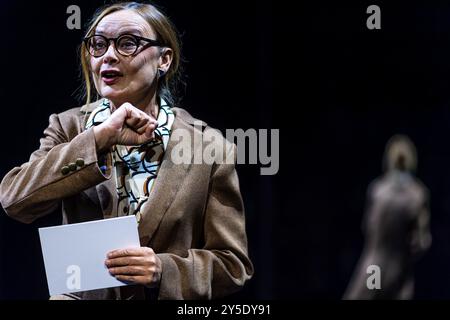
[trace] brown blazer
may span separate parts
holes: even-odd
[[[253,274],[253,267],[248,255],[243,202],[240,192],[238,178],[234,164],[174,164],[171,160],[171,152],[176,142],[171,137],[153,189],[139,224],[139,234],[142,246],[149,246],[157,253],[162,262],[162,277],[159,290],[152,292],[157,299],[210,299],[224,296],[239,290]],[[90,112],[99,105],[98,101],[79,108],[71,109],[59,114],[52,114],[40,142],[40,148],[32,153],[29,161],[11,170],[3,179],[0,186],[0,201],[5,211],[10,217],[25,223],[29,223],[61,207],[64,224],[115,217],[117,198],[114,181],[110,173],[105,175],[99,169],[93,129],[83,129]],[[175,119],[172,129],[185,129],[191,136],[192,155],[201,148],[202,136],[207,132],[215,132],[205,123],[195,119],[184,109],[173,108]],[[143,286],[129,286],[76,293],[75,296],[84,299],[139,299],[145,297]],[[64,175],[61,168],[81,157],[84,161],[84,166]],[[225,151],[236,153],[236,145],[226,141],[220,133],[216,132],[214,143],[226,143]]]

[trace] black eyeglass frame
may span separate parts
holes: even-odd
[[[103,56],[108,50],[112,40],[113,42],[115,51],[119,54],[125,57],[135,55],[141,46],[141,41],[145,41],[148,43],[143,46],[147,47],[158,46],[163,46],[161,42],[157,40],[147,38],[131,34],[123,34],[118,37],[114,38],[108,38],[102,35],[95,34],[90,36],[83,39],[83,41],[89,54],[92,56],[97,58]],[[124,37],[130,37],[134,39],[137,45],[135,51],[129,54],[124,54],[120,52],[117,46],[118,40]],[[101,55],[95,55],[90,52],[89,40],[95,37],[100,37],[106,40],[108,44],[104,51]]]

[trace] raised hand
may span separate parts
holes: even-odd
[[[115,110],[107,120],[94,128],[94,133],[98,151],[103,152],[110,149],[114,144],[125,145],[139,145],[148,142],[154,138],[154,130],[156,129],[157,123],[156,119],[135,107],[129,103],[125,103]]]

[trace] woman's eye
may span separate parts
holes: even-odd
[[[95,43],[91,46],[96,50],[99,50],[104,48],[106,46],[105,43],[98,42],[100,43]]]
[[[121,47],[124,48],[130,48],[135,46],[136,44],[132,41],[128,41],[121,43]]]

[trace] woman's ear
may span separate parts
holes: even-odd
[[[170,48],[162,48],[161,53],[159,58],[159,62],[158,69],[162,71],[165,75],[169,69],[173,58],[173,50]]]

